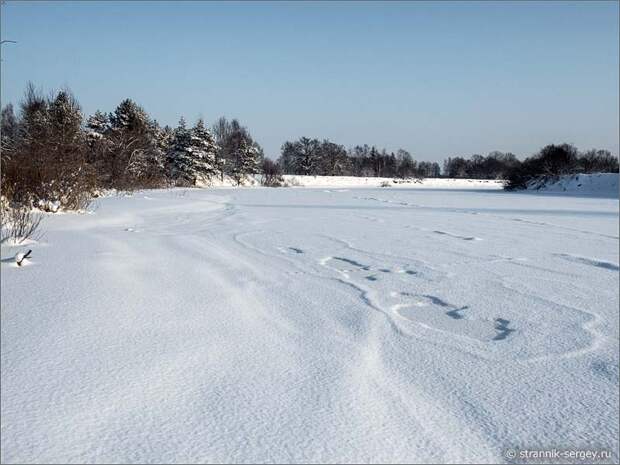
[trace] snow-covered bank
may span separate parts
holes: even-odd
[[[605,449],[618,461],[618,200],[473,190],[391,189],[293,189],[180,189],[137,192],[133,196],[100,198],[93,214],[46,217],[44,242],[27,246],[34,251],[28,266],[16,267],[14,257],[20,248],[2,247],[1,292],[1,462],[42,463],[372,462],[499,463],[508,448]]]
[[[291,187],[324,188],[352,188],[361,187],[365,188],[384,187],[423,188],[440,189],[503,189],[503,181],[497,180],[462,179],[436,178],[412,179],[403,179],[375,177],[329,176],[282,175],[286,186]],[[237,182],[228,176],[221,179],[216,177],[200,186],[204,187],[237,187]],[[261,175],[247,175],[243,181],[243,186],[260,186]]]
[[[403,180],[392,178],[370,177],[334,176],[312,176],[284,175],[285,180],[290,186],[309,187],[394,187],[444,189],[503,189],[503,181],[493,180],[461,179],[435,178],[413,179]]]
[[[551,177],[538,178],[528,183],[528,190],[555,193],[560,193],[597,196],[603,197],[618,198],[619,194],[619,177],[618,173],[599,173],[595,174],[580,174]]]
[[[437,178],[411,179],[404,180],[392,178],[372,177],[283,175],[286,187],[325,188],[372,188],[376,187],[434,189],[446,189],[499,190],[504,188],[504,180]],[[614,198],[618,197],[619,185],[617,173],[602,173],[598,174],[580,174],[555,177],[543,177],[530,181],[527,187],[529,191],[597,196]],[[224,179],[214,178],[201,187],[237,187],[237,183],[232,178],[226,177]],[[243,183],[243,187],[253,187],[260,186],[260,175],[247,176]]]

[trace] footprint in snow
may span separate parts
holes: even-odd
[[[469,306],[457,306],[449,303],[439,297],[428,294],[417,294],[408,292],[390,293],[392,297],[402,296],[409,298],[405,302],[394,305],[390,308],[401,316],[418,324],[427,329],[435,329],[446,332],[450,332],[460,336],[464,336],[481,341],[499,341],[505,339],[516,330],[512,328],[509,320],[502,318],[496,318],[491,325],[487,319],[478,319],[466,314]]]
[[[289,253],[300,254],[304,254],[304,250],[301,249],[296,247],[277,247],[278,250],[283,253]]]
[[[398,268],[392,269],[384,266],[380,268],[376,268],[360,262],[355,259],[339,256],[328,256],[319,261],[320,265],[333,269],[339,272],[347,274],[349,273],[375,271],[375,274],[365,275],[364,278],[369,281],[377,281],[381,278],[380,273],[385,274],[389,274],[393,273],[400,274],[405,274],[409,276],[414,276],[419,275],[417,271],[412,270],[405,268]],[[387,277],[387,279],[395,279]]]
[[[366,265],[364,265],[354,260],[348,258],[340,257],[331,257],[332,260],[336,260],[356,267],[360,269],[365,271],[369,271],[370,267]]]
[[[496,336],[492,339],[495,341],[503,340],[507,338],[509,334],[515,331],[515,330],[508,327],[510,325],[510,321],[502,318],[497,318],[495,321],[495,326],[494,326],[497,332]]]

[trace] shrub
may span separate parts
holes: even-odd
[[[261,178],[261,185],[268,187],[282,187],[285,183],[279,165],[270,159],[265,157],[262,164],[262,170],[263,174]]]
[[[11,242],[18,245],[28,239],[36,239],[40,238],[39,230],[42,219],[42,215],[25,206],[3,206],[1,216],[0,243]]]
[[[13,204],[29,207],[41,201],[58,201],[67,209],[81,209],[87,207],[91,193],[96,186],[94,169],[87,162],[87,145],[81,126],[82,117],[79,105],[70,92],[61,90],[54,98],[45,98],[30,85],[21,105],[21,115],[18,134],[11,143],[9,154],[2,156],[2,194]]]
[[[584,153],[579,157],[578,162],[582,172],[589,173],[595,173],[599,172],[606,173],[617,173],[619,170],[618,158],[613,156],[608,150],[597,150],[593,149]]]
[[[522,189],[529,187],[539,188],[549,181],[563,175],[572,174],[583,172],[589,173],[594,172],[618,172],[618,159],[605,150],[591,150],[581,155],[574,146],[567,144],[556,145],[552,144],[544,147],[535,155],[526,159],[520,164],[515,165],[507,172],[506,177],[505,189],[509,190]]]

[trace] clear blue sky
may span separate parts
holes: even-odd
[[[201,115],[211,124],[220,115],[240,118],[270,156],[277,156],[282,142],[303,136],[327,138],[347,146],[365,142],[394,150],[403,146],[418,159],[438,160],[455,155],[485,154],[494,149],[529,155],[546,143],[567,141],[581,148],[606,148],[618,155],[619,95],[619,2],[375,2],[256,2],[225,3],[205,2],[8,2],[2,8],[2,38],[20,42],[3,46],[2,103],[19,101],[28,80],[48,91],[66,86],[73,90],[88,115],[98,109],[110,112],[124,97],[132,97],[162,124],[176,124],[181,114],[191,121]]]

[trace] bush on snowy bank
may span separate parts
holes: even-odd
[[[60,201],[39,200],[37,204],[37,207],[41,210],[51,213],[55,213],[59,211],[61,205]]]
[[[511,169],[507,174],[505,188],[509,190],[523,189],[540,187],[555,181],[561,176],[582,173],[618,173],[618,158],[613,156],[608,150],[591,150],[581,154],[577,148],[569,144],[553,145],[544,146],[536,155],[526,159]]]
[[[268,187],[282,187],[286,185],[279,165],[275,162],[267,158],[264,158],[262,166],[262,170],[263,174],[261,178],[261,185]]]
[[[95,170],[88,164],[84,133],[81,128],[82,118],[79,105],[69,91],[61,91],[53,98],[45,98],[30,85],[27,89],[21,108],[19,120],[12,113],[12,107],[5,108],[2,113],[2,164],[1,191],[10,203],[26,208],[37,206],[39,202],[56,201],[69,210],[83,208],[89,203],[89,193],[95,186]]]
[[[29,239],[36,240],[41,236],[39,232],[42,219],[41,214],[27,207],[15,205],[10,205],[6,198],[3,196],[0,202],[1,215],[0,228],[0,243],[4,244],[7,243],[15,245],[19,244]]]

